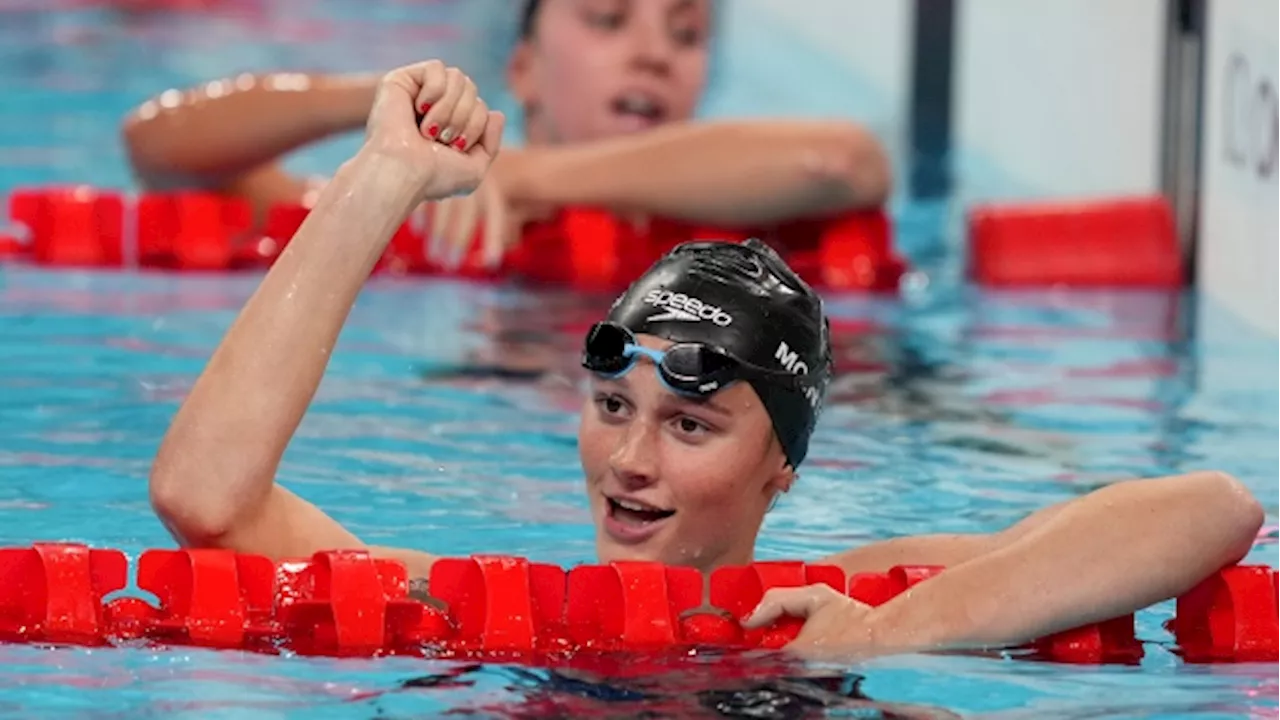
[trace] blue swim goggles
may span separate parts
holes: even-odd
[[[582,365],[588,370],[609,379],[621,378],[634,367],[638,357],[643,356],[652,360],[664,385],[674,393],[690,397],[705,398],[735,381],[763,380],[791,389],[798,388],[799,378],[791,373],[766,369],[741,360],[721,349],[701,343],[679,342],[662,351],[641,346],[628,328],[612,322],[602,322],[594,325],[586,336]]]

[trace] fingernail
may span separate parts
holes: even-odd
[[[465,137],[460,135],[459,137],[454,140],[452,144],[456,149],[461,150],[466,150],[466,141]]]
[[[452,140],[454,132],[452,128],[447,128],[440,134],[439,138],[440,142],[447,144]]]
[[[437,124],[433,124],[428,127],[427,134],[432,138],[436,138],[440,133],[440,129]]]
[[[423,102],[420,107],[420,113],[424,115],[429,112],[432,106],[431,103]]]

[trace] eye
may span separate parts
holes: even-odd
[[[703,40],[703,34],[700,28],[695,27],[673,28],[672,35],[677,44],[684,47],[696,47],[701,45]]]
[[[709,13],[711,12],[708,7],[691,4],[687,4],[675,11],[668,18],[668,27],[671,37],[677,45],[684,47],[695,47],[705,44],[708,25],[710,21]]]
[[[608,418],[615,418],[620,419],[624,417],[629,409],[628,403],[622,398],[614,394],[605,393],[601,393],[594,396],[594,403],[603,415]]]
[[[682,434],[695,436],[711,432],[711,428],[705,423],[697,419],[690,416],[684,415],[676,419],[676,427]]]
[[[625,23],[625,16],[622,12],[610,11],[593,11],[586,14],[587,24],[595,28],[612,31],[621,28]]]

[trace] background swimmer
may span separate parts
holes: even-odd
[[[439,261],[456,261],[482,223],[488,260],[496,262],[524,224],[566,206],[603,206],[637,222],[653,215],[717,227],[765,227],[882,204],[891,192],[891,171],[882,146],[865,128],[843,119],[698,122],[693,117],[707,83],[710,44],[714,33],[712,0],[533,0],[522,6],[522,32],[508,64],[507,85],[521,106],[528,147],[505,150],[475,194],[433,201],[432,250]],[[280,165],[280,156],[334,135],[362,128],[374,95],[377,77],[280,74],[221,81],[180,93],[169,92],[143,104],[124,121],[123,136],[135,175],[146,188],[200,187],[250,199],[260,211],[275,203],[313,202],[320,183],[287,174]],[[427,112],[425,127],[443,142],[468,146],[477,139],[464,128],[450,126],[440,108]]]

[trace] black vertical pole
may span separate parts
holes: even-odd
[[[949,162],[952,134],[953,73],[957,0],[915,0],[911,53],[912,67],[909,117],[911,158],[909,179],[911,196],[917,198],[935,198],[949,194],[951,183]]]
[[[1204,97],[1204,61],[1206,50],[1207,3],[1203,0],[1172,0],[1168,3],[1165,39],[1166,46],[1164,76],[1161,171],[1163,191],[1173,207],[1188,283],[1194,284],[1200,188],[1203,115],[1202,108],[1209,99]]]

